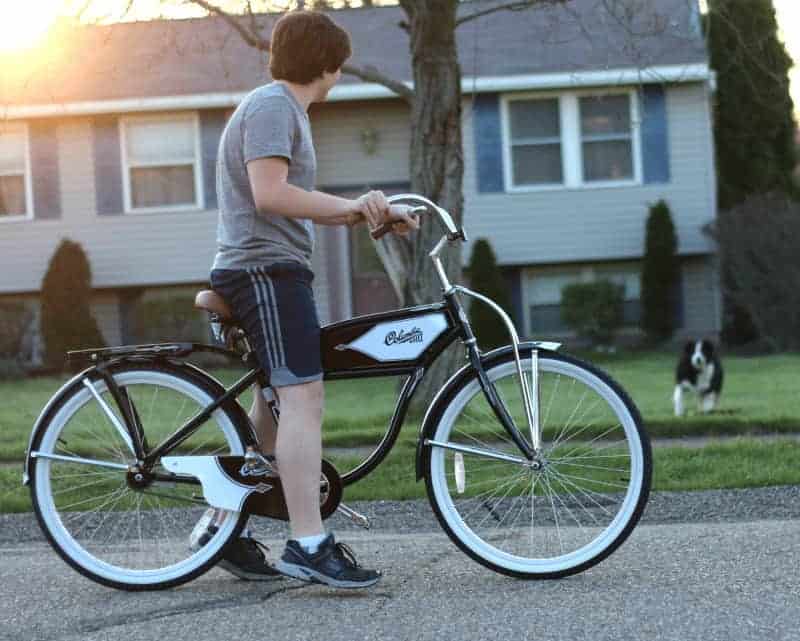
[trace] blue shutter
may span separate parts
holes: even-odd
[[[512,268],[506,268],[502,270],[510,295],[511,309],[506,311],[512,318],[518,333],[522,336],[528,335],[528,328],[523,327],[524,321],[524,316],[522,304],[522,290],[521,286],[522,270],[516,266]]]
[[[96,200],[97,214],[102,215],[118,215],[123,213],[123,198],[122,171],[120,153],[120,138],[118,120],[117,116],[96,116],[93,123],[93,135]]]
[[[502,138],[499,97],[497,94],[478,94],[475,98],[473,109],[473,120],[478,191],[482,193],[495,192],[500,192],[504,191]]]
[[[665,96],[665,91],[663,85],[645,85],[642,91],[641,109],[642,113],[641,140],[644,179],[644,183],[668,183],[671,177],[670,166],[667,114]]]
[[[61,206],[59,180],[58,147],[56,132],[57,123],[49,120],[29,123],[29,139],[34,216],[38,219],[55,219],[61,217]]]
[[[216,165],[219,142],[226,123],[226,110],[221,109],[217,110],[205,110],[201,112],[202,165],[203,169],[203,184],[205,196],[205,209],[216,209],[218,205],[216,190]]]

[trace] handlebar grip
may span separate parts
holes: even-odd
[[[370,231],[370,234],[373,239],[377,240],[393,230],[394,225],[402,222],[398,220],[397,221],[387,222]],[[399,205],[391,205],[389,209],[397,208],[401,208],[404,213],[408,215],[415,215],[427,211],[427,207],[424,206],[420,207],[415,207]]]
[[[385,223],[370,231],[371,237],[375,240],[379,239],[391,231],[394,223]]]

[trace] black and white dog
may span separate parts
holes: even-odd
[[[676,385],[673,396],[674,411],[676,416],[681,416],[685,413],[684,400],[684,393],[690,391],[697,392],[698,412],[707,413],[714,410],[721,392],[723,380],[723,370],[712,341],[706,340],[691,340],[686,343],[676,371]]]

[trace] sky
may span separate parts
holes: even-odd
[[[90,7],[83,17],[95,20],[112,21],[124,15],[130,0],[0,0],[0,52],[19,51],[35,45],[45,36],[48,29],[59,16],[73,15],[85,7]],[[778,19],[781,35],[789,53],[797,63],[791,74],[792,93],[797,113],[800,114],[800,0],[773,0]],[[183,0],[136,0],[132,4],[136,13],[127,17],[143,18],[161,14],[167,17],[187,16],[187,9]],[[219,4],[226,3],[232,7],[243,4],[243,0],[215,0]],[[273,4],[280,5],[283,0],[273,0]]]

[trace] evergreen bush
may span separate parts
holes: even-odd
[[[56,249],[43,280],[41,291],[41,330],[45,348],[45,361],[52,367],[62,368],[65,362],[65,353],[69,350],[105,347],[105,342],[91,313],[90,304],[92,294],[91,283],[91,272],[88,260],[81,245],[65,238]]]
[[[474,244],[468,269],[471,289],[492,299],[510,315],[510,298],[507,284],[497,264],[495,255],[487,239],[478,239]],[[470,322],[479,344],[484,349],[489,349],[510,343],[510,339],[507,328],[497,313],[484,303],[476,300],[471,300],[469,310]]]
[[[587,339],[596,345],[611,345],[615,332],[623,325],[624,286],[604,279],[589,283],[572,283],[561,289],[561,320],[579,336]]]
[[[675,330],[675,313],[680,283],[680,264],[677,252],[677,237],[669,208],[666,202],[662,200],[652,206],[646,223],[645,248],[641,277],[641,327],[651,341],[660,341],[670,338]]]

